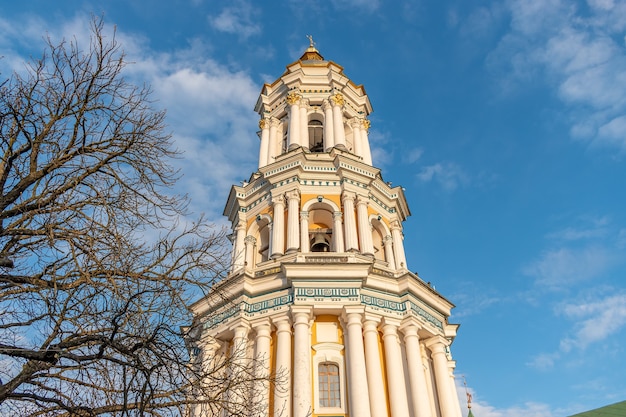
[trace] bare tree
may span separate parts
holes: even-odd
[[[0,414],[79,416],[112,415],[180,415],[186,405],[202,402],[212,409],[228,408],[223,391],[236,389],[232,384],[248,386],[252,377],[226,383],[223,377],[227,359],[209,361],[213,366],[189,366],[190,356],[184,342],[184,324],[192,322],[188,301],[206,292],[223,274],[227,248],[224,233],[199,219],[192,223],[186,221],[186,199],[171,193],[178,175],[169,163],[176,154],[164,124],[164,112],[153,109],[149,88],[135,86],[124,79],[125,58],[114,35],[106,39],[101,19],[93,20],[89,48],[82,50],[77,40],[55,44],[49,40],[43,58],[29,64],[25,75],[13,74],[0,87]]]

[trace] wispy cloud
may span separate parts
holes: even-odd
[[[626,27],[626,7],[623,2],[603,1],[599,0],[589,1],[587,7],[563,0],[511,0],[507,2],[510,19],[509,31],[501,38],[498,46],[489,56],[487,62],[492,69],[507,74],[506,82],[535,82],[539,79],[554,88],[554,92],[569,109],[572,137],[599,144],[626,149],[626,137],[623,133],[626,126],[626,55],[623,32]]]
[[[421,182],[425,183],[434,182],[438,183],[445,191],[455,191],[459,186],[466,185],[469,181],[469,177],[459,165],[451,162],[443,162],[423,167],[417,175],[417,179]]]
[[[597,245],[580,249],[562,248],[548,250],[542,253],[539,258],[528,265],[522,270],[525,274],[535,278],[537,285],[553,290],[567,288],[573,285],[591,280],[603,274],[616,263],[615,254],[609,249]]]
[[[572,334],[561,341],[560,349],[566,353],[575,348],[584,349],[589,345],[603,340],[626,327],[626,292],[621,292],[617,293],[612,293],[606,296],[574,303],[571,302],[560,305],[557,309],[557,314],[560,314],[571,320],[575,321],[574,330]]]
[[[173,136],[174,146],[183,152],[180,159],[173,161],[183,177],[173,192],[191,197],[191,209],[195,214],[204,213],[211,219],[221,223],[223,205],[231,185],[245,179],[239,177],[242,172],[254,172],[256,168],[256,118],[252,109],[260,89],[246,72],[232,70],[211,59],[208,48],[200,42],[193,41],[185,48],[166,53],[157,53],[149,48],[145,39],[132,33],[126,33],[118,29],[116,36],[126,54],[128,64],[124,74],[137,85],[148,84],[152,86],[155,105],[167,109],[167,122]],[[43,50],[42,27],[54,40],[75,39],[86,49],[89,41],[89,24],[91,16],[78,14],[68,20],[51,22],[30,18],[22,22],[12,22],[17,27],[26,27],[33,22],[39,22],[39,36],[29,35],[38,42],[32,56],[39,56]],[[0,42],[10,43],[9,35],[19,37],[17,33],[4,31],[9,26],[0,19]],[[29,57],[16,55],[10,65],[20,66]],[[104,33],[110,38],[113,34],[113,26],[107,26]],[[24,30],[28,33],[34,33],[33,28]]]
[[[380,5],[379,0],[331,0],[334,7],[338,9],[348,9],[359,12],[365,12],[370,13],[376,11]]]
[[[233,2],[230,6],[225,8],[216,16],[209,16],[209,22],[213,28],[219,31],[239,35],[241,39],[246,39],[261,32],[261,26],[257,17],[259,13],[252,3],[240,0]]]
[[[490,404],[485,400],[476,392],[470,387],[465,387],[461,379],[457,377],[455,380],[458,398],[461,405],[461,412],[463,416],[468,415],[469,411],[467,404],[466,390],[471,396],[471,407],[474,415],[482,417],[553,417],[565,415],[564,410],[553,410],[546,404],[531,402],[527,402],[522,404],[504,408],[498,408]]]

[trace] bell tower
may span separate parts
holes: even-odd
[[[259,114],[259,168],[244,185],[232,187],[224,212],[233,226],[232,266],[227,277],[193,306],[198,330],[193,342],[199,367],[220,355],[231,358],[227,374],[233,376],[245,371],[258,377],[277,375],[276,383],[257,382],[247,399],[259,405],[253,415],[278,417],[335,416],[366,417],[462,417],[453,375],[455,364],[449,351],[459,325],[448,323],[452,304],[408,269],[404,250],[402,225],[410,213],[402,188],[383,181],[380,169],[374,167],[368,135],[372,106],[363,86],[353,83],[338,64],[324,59],[312,41],[300,59],[288,65],[285,72],[274,83],[264,85],[254,110]],[[215,412],[199,406],[191,414],[214,417]]]

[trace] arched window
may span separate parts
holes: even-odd
[[[340,384],[339,367],[337,364],[329,362],[323,362],[318,365],[319,397],[319,401],[320,407],[341,407],[341,399]]]
[[[309,137],[309,148],[311,152],[324,152],[323,135],[323,125],[321,121],[313,119],[309,121],[308,127]]]

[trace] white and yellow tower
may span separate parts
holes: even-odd
[[[260,380],[269,375],[279,375],[275,384],[259,382],[246,400],[259,405],[254,415],[278,417],[334,416],[367,417],[462,417],[453,376],[454,365],[449,349],[459,325],[447,323],[453,305],[408,269],[403,242],[402,223],[410,214],[402,188],[385,182],[372,161],[368,133],[371,105],[363,87],[352,82],[335,62],[325,60],[312,43],[300,59],[287,66],[285,73],[273,83],[264,85],[255,108],[260,116],[260,148],[258,169],[244,185],[232,187],[224,212],[233,225],[232,267],[227,277],[207,296],[193,306],[200,329],[194,343],[200,361],[210,361],[221,354],[232,358],[224,375],[234,377],[253,360],[258,364],[246,374]],[[211,414],[199,406],[195,412],[198,417]]]

